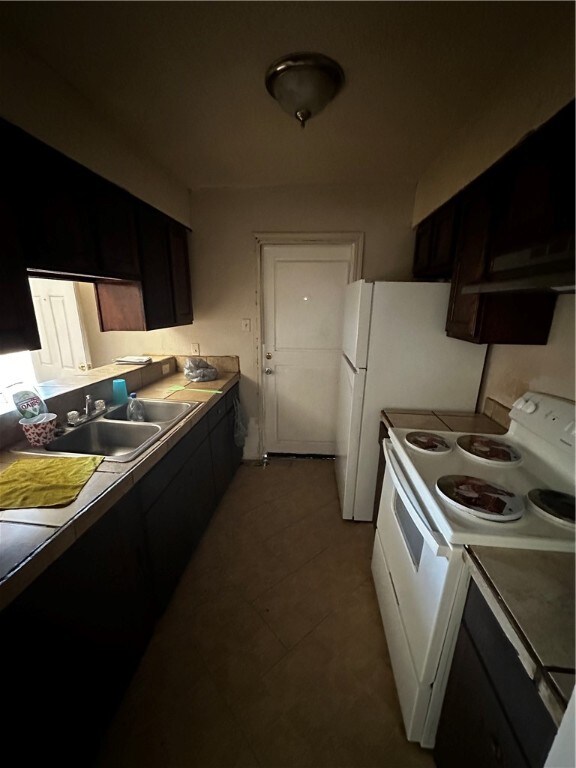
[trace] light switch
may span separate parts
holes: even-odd
[[[198,343],[192,343],[191,346],[191,354],[195,356],[199,356],[200,354],[200,347]]]
[[[251,330],[251,319],[249,318],[243,318],[241,322],[241,327],[242,331],[246,332],[250,332]]]

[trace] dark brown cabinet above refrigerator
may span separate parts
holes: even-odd
[[[413,271],[413,276],[417,279],[450,279],[453,270],[455,239],[457,228],[458,200],[454,198],[444,205],[437,211],[417,226]]]

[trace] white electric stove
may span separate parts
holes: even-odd
[[[392,427],[389,439],[384,441],[386,465],[373,552],[372,570],[387,639],[397,689],[408,739],[432,748],[469,580],[463,557],[464,545],[480,545],[568,552],[575,552],[575,529],[574,520],[576,416],[573,402],[529,391],[510,409],[511,427],[505,435],[474,435],[465,433],[420,431]]]
[[[504,435],[472,435],[467,433],[418,431],[396,428],[390,430],[391,443],[400,465],[399,469],[420,498],[429,521],[443,536],[448,544],[484,545],[572,552],[575,548],[574,503],[575,483],[574,444],[574,404],[568,401],[528,392],[511,410],[511,429]]]

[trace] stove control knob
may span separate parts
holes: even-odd
[[[520,409],[522,409],[526,402],[526,400],[522,397],[518,398],[513,404],[513,408]]]
[[[537,405],[533,402],[529,400],[523,404],[522,409],[526,413],[530,414],[534,413],[537,409]]]

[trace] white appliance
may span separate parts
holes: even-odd
[[[445,331],[450,285],[446,283],[392,282],[368,282],[360,280],[346,286],[336,439],[336,476],[343,518],[359,521],[372,521],[379,452],[378,440],[380,411],[385,408],[427,409],[475,411],[486,352],[486,345],[477,345],[447,337]]]
[[[408,739],[433,748],[444,694],[469,580],[463,557],[464,545],[482,545],[570,552],[575,552],[574,500],[575,484],[575,403],[530,391],[515,403],[510,413],[512,423],[506,435],[468,435],[452,432],[433,432],[393,428],[384,444],[387,460],[373,552],[372,571],[390,653],[393,671]]]

